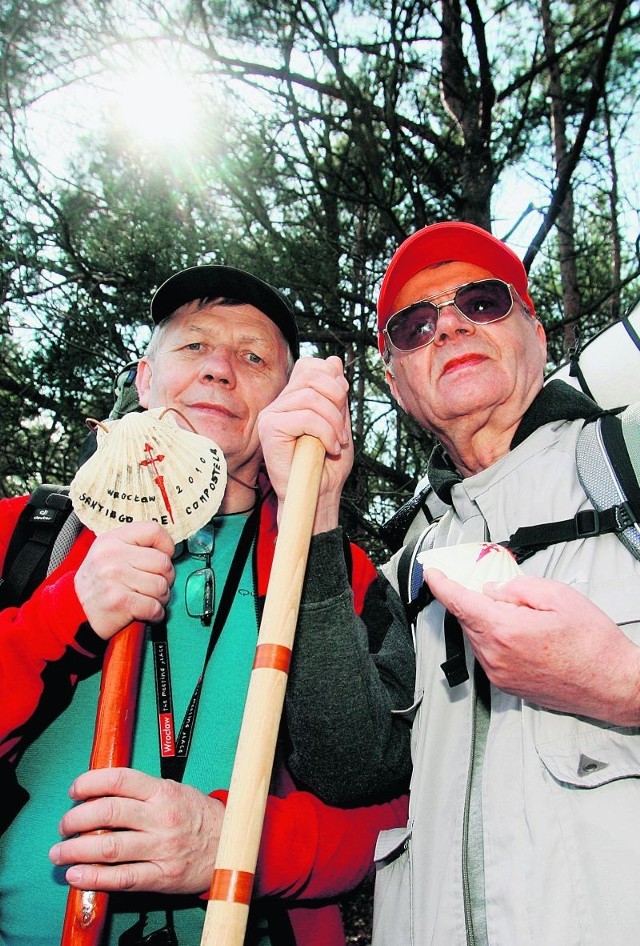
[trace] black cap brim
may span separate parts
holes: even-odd
[[[299,358],[299,336],[293,310],[289,303],[276,289],[252,274],[234,267],[213,264],[190,267],[171,276],[157,289],[151,301],[150,312],[152,320],[157,324],[172,315],[179,307],[195,300],[222,297],[235,299],[239,302],[250,304],[265,314],[280,330],[289,345],[294,358]]]

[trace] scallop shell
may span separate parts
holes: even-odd
[[[427,550],[418,554],[417,561],[424,567],[434,567],[444,572],[447,576],[470,589],[482,592],[485,583],[491,581],[506,581],[523,573],[511,552],[503,546],[489,543],[464,543],[459,545]]]
[[[97,423],[97,450],[79,469],[71,484],[70,493],[74,510],[84,524],[98,535],[125,523],[136,521],[155,521],[164,526],[175,542],[182,541],[204,526],[218,510],[224,495],[227,479],[226,461],[220,447],[208,438],[178,426],[172,410],[156,409],[131,413],[119,420]]]

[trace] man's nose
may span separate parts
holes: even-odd
[[[226,345],[217,345],[209,350],[208,350],[203,360],[199,374],[201,379],[208,383],[214,382],[229,385],[235,384],[235,375],[233,367],[232,351]]]
[[[447,302],[440,308],[434,337],[434,342],[442,341],[463,334],[472,334],[475,330],[474,324],[464,317],[452,300]]]

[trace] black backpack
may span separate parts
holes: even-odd
[[[68,488],[50,484],[43,484],[34,490],[21,513],[8,546],[0,582],[0,608],[20,605],[29,598],[47,576],[64,558],[80,529],[81,524],[73,512]],[[54,547],[59,538],[62,549],[54,555]],[[67,522],[66,538],[60,533]]]

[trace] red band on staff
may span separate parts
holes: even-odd
[[[213,874],[210,892],[210,899],[214,900],[246,904],[250,904],[254,874],[244,871],[224,869],[215,869]]]
[[[271,644],[261,644],[257,646],[253,667],[253,669],[262,668],[274,669],[288,674],[292,650],[284,645]]]

